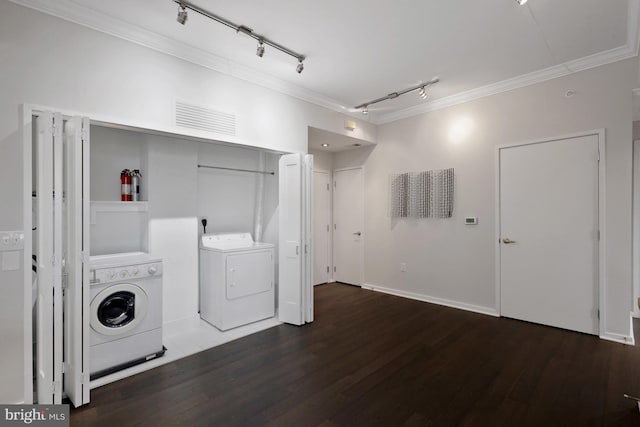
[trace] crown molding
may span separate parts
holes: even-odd
[[[343,103],[297,85],[282,80],[253,68],[239,64],[217,55],[126,22],[103,13],[91,9],[70,0],[9,0],[13,3],[75,23],[178,58],[207,68],[311,103],[340,113],[362,119],[357,113],[349,111]]]
[[[481,98],[524,87],[567,75],[572,73],[589,69],[637,56],[639,52],[640,40],[640,0],[629,0],[627,20],[627,40],[625,45],[534,72],[526,74],[443,98],[437,99],[431,102],[384,114],[377,117],[375,123],[379,125],[446,108]]]
[[[381,115],[376,119],[376,124],[384,124],[422,114],[450,107],[489,96],[521,88],[568,75],[577,72],[604,65],[637,56],[637,50],[626,45],[593,55],[509,79],[456,94],[448,97],[440,98],[428,103]]]
[[[250,67],[239,64],[222,57],[115,18],[111,16],[91,9],[70,0],[9,0],[12,2],[128,41],[178,58],[245,81],[282,93],[342,114],[363,120],[362,115],[349,109],[344,103],[280,79]],[[383,124],[430,112],[557,78],[579,71],[585,70],[633,57],[638,55],[640,43],[640,0],[629,0],[627,30],[627,43],[623,46],[558,65],[498,82],[404,109],[367,118],[374,124]]]

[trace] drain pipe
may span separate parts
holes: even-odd
[[[254,242],[261,242],[263,235],[263,225],[262,221],[263,213],[264,198],[265,174],[257,174],[257,181],[255,199],[254,231]],[[265,171],[265,153],[261,151],[259,154],[258,171]]]

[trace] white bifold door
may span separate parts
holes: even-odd
[[[313,275],[312,216],[312,198],[313,156],[296,153],[281,156],[279,163],[279,251],[278,316],[280,321],[296,325],[300,325],[313,321],[313,294],[312,279]]]
[[[591,334],[598,334],[599,254],[599,139],[602,135],[595,134],[518,146],[501,148],[499,152],[500,242],[500,258],[501,314],[504,316]]]
[[[39,404],[60,404],[64,392],[76,407],[89,402],[88,329],[83,326],[88,325],[89,259],[89,122],[87,118],[69,117],[45,111],[33,116],[34,128],[32,156],[35,224],[33,232],[33,251],[36,261],[37,298],[36,309],[36,395]]]

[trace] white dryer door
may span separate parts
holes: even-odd
[[[98,333],[111,336],[125,334],[137,327],[147,314],[148,297],[144,290],[133,284],[123,283],[107,287],[97,294],[92,300],[91,305],[90,323],[92,328]]]
[[[274,271],[272,251],[265,251],[227,255],[226,260],[226,296],[228,300],[231,300],[269,291],[273,288]]]

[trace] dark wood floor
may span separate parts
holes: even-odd
[[[623,393],[640,394],[640,348],[603,341],[595,337],[503,318],[496,318],[405,299],[343,285],[333,284],[316,287],[316,322],[303,327],[282,325],[92,391],[91,405],[72,411],[71,424],[75,426],[101,425],[122,427],[135,425],[238,426],[485,426],[592,426],[639,426],[640,418],[636,404],[623,398]]]

